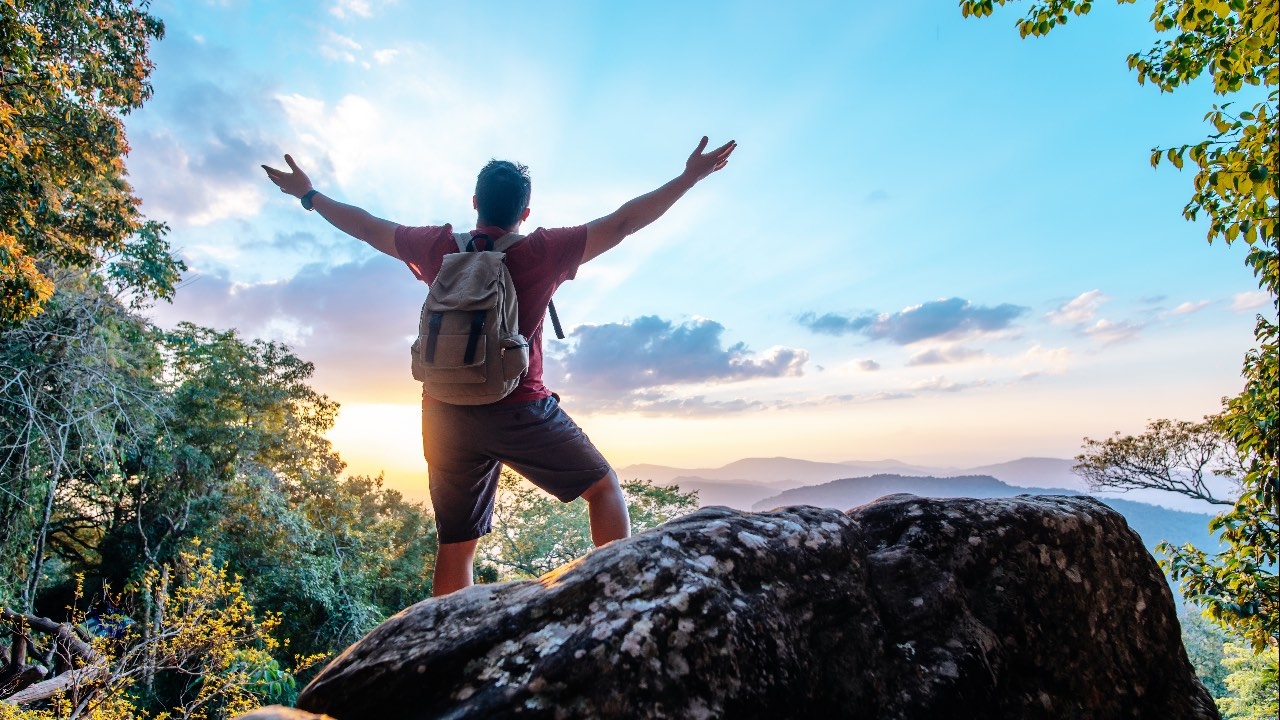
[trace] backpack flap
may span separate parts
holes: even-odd
[[[469,311],[496,307],[501,283],[500,273],[506,274],[505,257],[502,253],[482,252],[478,253],[452,253],[444,256],[440,272],[430,287],[425,307],[430,311]]]

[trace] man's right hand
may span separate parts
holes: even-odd
[[[708,137],[704,136],[686,162],[685,174],[696,183],[711,174],[725,167],[730,156],[736,147],[736,141],[732,140],[712,151],[707,153],[702,153],[709,141]]]

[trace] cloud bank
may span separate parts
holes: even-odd
[[[409,347],[416,332],[419,310],[428,288],[416,280],[403,265],[381,256],[331,267],[309,265],[287,281],[240,285],[220,276],[206,275],[185,282],[172,305],[158,305],[153,311],[158,323],[169,326],[182,319],[221,329],[235,327],[245,337],[279,341],[290,345],[296,355],[316,365],[316,388],[343,402],[416,402],[417,396],[409,368]]]
[[[797,321],[815,333],[838,336],[859,334],[873,340],[887,340],[896,344],[905,345],[929,339],[945,339],[996,332],[1010,328],[1013,321],[1026,312],[1026,308],[1006,303],[991,307],[974,305],[960,297],[922,303],[895,313],[868,313],[856,317],[834,313],[827,313],[820,316],[811,312],[802,314]]]
[[[725,347],[723,325],[710,319],[698,319],[678,324],[657,316],[646,316],[627,322],[579,326],[570,332],[570,347],[565,351],[547,359],[547,381],[592,410],[637,410],[667,414],[701,414],[734,412],[764,407],[761,403],[749,400],[710,401],[704,396],[680,397],[679,389],[710,384],[722,384],[760,378],[800,377],[809,358],[807,350],[778,347],[757,355],[740,342]]]

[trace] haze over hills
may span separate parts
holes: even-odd
[[[871,461],[853,460],[835,463],[777,457],[741,459],[718,468],[681,468],[651,464],[638,464],[617,469],[621,479],[647,479],[661,485],[677,485],[684,490],[698,490],[701,505],[723,505],[747,511],[756,503],[781,491],[853,477],[889,474],[918,477],[952,477],[985,475],[1007,483],[1025,488],[1060,488],[1079,491],[1087,489],[1071,471],[1072,460],[1051,458],[1024,458],[1009,462],[966,469],[923,466],[890,459]]]
[[[782,457],[768,458],[749,458],[738,460],[717,468],[681,468],[652,464],[637,464],[618,469],[620,477],[648,479],[660,484],[667,484],[679,478],[697,479],[706,481],[796,486],[810,485],[848,477],[889,474],[942,477],[988,475],[1003,481],[1027,487],[1059,487],[1082,490],[1084,486],[1071,470],[1073,460],[1053,458],[1024,458],[1004,463],[968,468],[942,467],[912,464],[892,459],[869,461],[820,462]]]
[[[910,477],[945,477],[988,476],[1026,491],[1058,489],[1091,494],[1105,499],[1119,498],[1197,514],[1217,512],[1215,508],[1201,501],[1157,490],[1129,491],[1092,491],[1072,472],[1073,460],[1060,458],[1026,457],[1007,462],[967,468],[929,467],[891,459],[875,461],[851,461],[832,463],[778,457],[742,459],[717,468],[680,468],[651,464],[638,464],[617,469],[622,479],[647,479],[661,485],[678,485],[685,490],[698,490],[701,505],[723,505],[748,511],[755,503],[786,490],[848,478],[888,474]]]
[[[1035,457],[1027,457],[1003,463],[969,468],[958,474],[971,475],[987,475],[1016,486],[1034,488],[1060,488],[1071,489],[1083,492],[1088,490],[1086,484],[1071,470],[1076,461],[1067,459]]]
[[[809,505],[844,510],[866,504],[886,495],[905,493],[927,497],[951,498],[956,497],[981,498],[1010,497],[1023,494],[1056,494],[1079,495],[1075,490],[1020,487],[1008,484],[989,476],[921,477],[882,474],[873,476],[841,479],[819,485],[791,489],[756,502],[752,509],[758,511],[793,505]],[[1210,544],[1211,538],[1207,528],[1211,514],[1179,511],[1145,503],[1106,497],[1099,499],[1123,515],[1151,552],[1162,540],[1178,545],[1190,542],[1203,549]]]
[[[905,493],[926,497],[954,498],[958,497],[977,498],[1010,497],[1031,492],[1052,494],[1075,495],[1080,493],[1067,489],[1032,489],[1010,485],[990,476],[980,475],[947,477],[917,476],[906,476],[895,474],[879,474],[871,476],[841,479],[822,484],[791,489],[755,502],[751,509],[758,512],[793,505],[811,505],[845,510],[866,504],[884,496]]]
[[[735,461],[718,468],[688,469],[649,464],[631,465],[618,470],[620,477],[648,479],[660,484],[666,484],[678,478],[694,478],[719,482],[752,483],[793,487],[824,482],[854,475],[893,473],[908,475],[937,473],[937,468],[913,465],[894,460],[870,461],[851,461],[838,463],[820,462],[781,457],[768,458],[749,458]]]

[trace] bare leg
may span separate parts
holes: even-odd
[[[592,541],[598,547],[614,540],[630,537],[629,512],[616,475],[611,468],[608,474],[599,480],[581,495],[589,503],[589,513]]]
[[[455,543],[440,544],[433,578],[432,589],[433,597],[440,597],[469,586],[473,584],[473,569],[474,557],[478,539]]]

